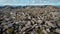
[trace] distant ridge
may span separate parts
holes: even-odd
[[[22,6],[14,6],[6,5],[4,6],[0,6],[0,9],[8,7],[9,8],[13,9],[17,8],[21,8],[32,7],[38,7],[42,8],[49,7],[59,8],[60,6],[56,6],[50,5],[40,5],[42,6],[35,5],[37,6],[32,5]]]

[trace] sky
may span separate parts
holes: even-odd
[[[0,6],[5,5],[17,5],[15,6],[23,5],[21,6],[28,5],[60,5],[60,0],[0,0]]]

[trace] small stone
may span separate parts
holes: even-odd
[[[31,19],[31,17],[29,16],[26,18]]]
[[[60,33],[60,29],[56,29],[56,32],[59,33]]]
[[[7,29],[9,27],[6,25],[4,25],[4,28]]]
[[[29,21],[28,20],[27,25],[30,25],[32,23]]]
[[[40,20],[36,21],[40,24],[42,23],[42,20]]]
[[[12,11],[10,14],[14,14]]]
[[[32,18],[33,21],[36,21],[35,18]]]
[[[45,30],[41,31],[45,34],[48,34]]]
[[[4,19],[8,21],[9,19],[10,18],[6,18]]]
[[[11,17],[14,19],[15,19],[15,17]]]
[[[19,22],[16,22],[17,25]]]
[[[48,29],[45,30],[48,32],[50,32],[50,30]]]
[[[57,27],[49,21],[46,21],[46,24],[48,24],[48,26],[55,27]]]
[[[38,17],[36,18],[40,19],[42,18]]]
[[[30,22],[33,24],[36,22],[32,21]]]
[[[56,23],[58,24],[59,27],[60,25],[60,23]]]

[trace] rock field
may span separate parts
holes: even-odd
[[[22,6],[18,7],[4,6],[6,7],[0,7],[0,33],[3,34],[60,34],[60,8],[54,7],[56,6],[28,6],[20,7]]]

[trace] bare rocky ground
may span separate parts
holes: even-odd
[[[23,6],[16,7],[6,6],[4,7],[0,7],[0,34],[60,34],[60,8],[58,8],[54,6],[27,6],[21,7]]]

